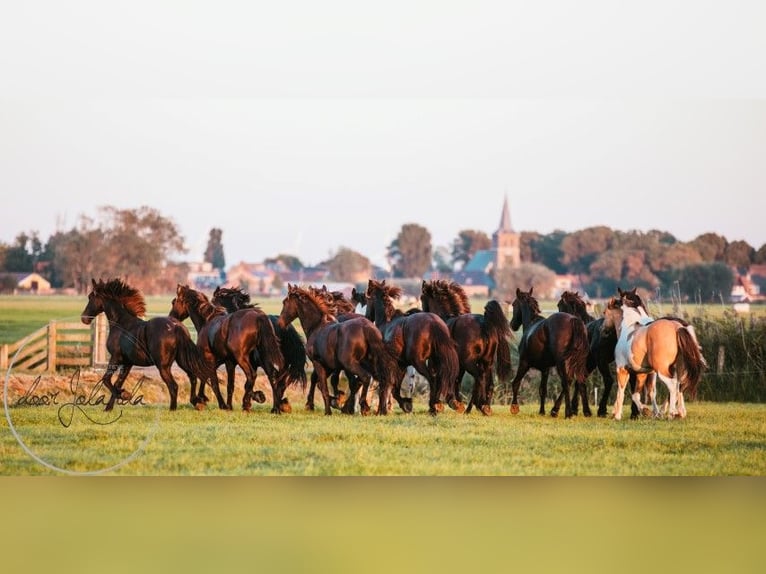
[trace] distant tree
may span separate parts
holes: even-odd
[[[268,266],[283,265],[287,270],[295,272],[303,269],[305,266],[298,257],[292,255],[280,254],[275,257],[265,259],[264,263]]]
[[[692,246],[696,248],[704,262],[723,261],[728,243],[725,237],[714,233],[705,233],[698,236],[690,242]]]
[[[449,249],[445,246],[440,246],[434,249],[433,256],[432,267],[437,271],[443,273],[448,273],[453,271],[452,258]]]
[[[281,292],[284,286],[284,282],[281,276],[277,273],[274,277],[272,283],[272,287],[276,290]]]
[[[431,263],[432,255],[431,235],[427,229],[417,224],[410,223],[402,226],[398,235],[390,244],[387,251],[389,259],[392,263],[393,270],[396,277],[422,277],[429,268]]]
[[[652,266],[653,271],[658,272],[674,268],[679,268],[689,265],[703,263],[703,258],[695,246],[690,243],[680,243],[680,242],[668,246],[655,255],[652,261]]]
[[[204,261],[210,263],[213,268],[221,270],[225,268],[225,261],[224,250],[222,242],[222,230],[219,228],[212,228],[209,233],[209,237],[206,249],[204,255]]]
[[[684,299],[701,303],[706,302],[718,302],[722,300],[727,300],[733,286],[734,276],[729,266],[720,262],[694,264],[673,270],[668,278],[670,283],[677,285],[681,295]]]
[[[526,291],[533,286],[537,297],[546,298],[555,285],[555,273],[543,265],[532,263],[523,263],[518,267],[514,268],[506,267],[500,269],[495,276],[496,286],[493,295],[496,299],[512,300],[515,296],[516,288]]]
[[[371,264],[369,259],[361,254],[346,247],[341,247],[331,259],[326,262],[331,278],[336,281],[347,282],[355,282],[359,280],[359,277],[369,277],[371,273]]]
[[[86,292],[92,278],[104,278],[115,275],[111,271],[108,252],[109,248],[104,242],[104,232],[92,219],[85,216],[80,216],[79,225],[66,232],[57,233],[54,247],[56,256],[53,263],[53,272],[60,278],[62,286],[73,287],[80,293]]]
[[[616,236],[613,230],[605,226],[597,226],[584,229],[567,235],[561,242],[562,262],[572,273],[587,273],[591,265],[601,254],[614,247]]]
[[[647,263],[647,253],[640,249],[613,249],[603,253],[592,263],[584,281],[586,290],[591,292],[597,297],[602,297],[615,293],[618,287],[629,289],[636,287],[640,287],[650,291],[655,289],[659,283],[659,279],[651,270]]]
[[[34,231],[29,234],[22,232],[15,239],[15,243],[11,246],[6,248],[3,265],[5,271],[12,272],[32,272],[36,262],[42,253],[42,245],[39,239],[37,231]]]
[[[747,242],[739,240],[729,243],[725,249],[724,260],[726,264],[741,268],[748,268],[753,261],[755,254],[755,250]]]
[[[544,265],[556,273],[563,274],[567,272],[566,266],[562,263],[563,255],[561,247],[563,239],[569,234],[561,230],[554,230],[551,234],[544,235],[534,232],[521,232],[520,242],[521,256],[521,262],[532,262]]]
[[[475,230],[467,229],[459,232],[457,238],[453,241],[452,250],[452,258],[453,264],[460,264],[464,265],[468,263],[478,251],[490,249],[492,245],[491,239],[485,232]]]
[[[756,252],[753,258],[753,263],[760,264],[766,264],[766,244],[763,244]]]

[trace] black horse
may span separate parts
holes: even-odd
[[[279,342],[280,349],[285,360],[286,376],[286,386],[299,384],[304,391],[307,383],[306,372],[305,368],[307,359],[305,345],[300,335],[293,325],[289,325],[283,329],[278,326],[278,315],[270,314],[268,316]],[[251,301],[249,293],[239,288],[233,288],[217,287],[213,293],[212,304],[224,307],[230,314],[242,309],[254,309],[258,308]],[[284,412],[290,412],[291,408],[287,398],[283,397],[279,408]],[[255,367],[259,366],[263,367],[261,359],[255,351],[251,357],[252,363]],[[272,386],[273,393],[278,391]]]
[[[197,331],[197,343],[206,362],[214,368],[224,363],[227,371],[227,408],[231,409],[234,384],[234,372],[237,365],[241,368],[246,378],[242,407],[244,411],[251,411],[253,398],[258,402],[266,402],[262,392],[253,393],[257,367],[261,366],[265,371],[274,391],[272,413],[278,414],[282,412],[280,407],[286,385],[287,372],[284,368],[284,358],[280,350],[279,343],[269,318],[260,309],[243,309],[230,314],[224,308],[213,305],[204,294],[184,285],[178,285],[176,296],[172,302],[171,316],[181,321],[190,317]],[[253,364],[254,351],[259,359],[258,363]]]
[[[604,317],[595,318],[587,312],[586,304],[577,292],[563,291],[558,304],[559,311],[571,314],[581,319],[586,326],[589,343],[589,352],[586,368],[589,375],[597,368],[603,380],[604,388],[597,411],[598,417],[606,417],[609,400],[614,381],[610,366],[614,361],[614,351],[617,340],[616,329],[604,329]],[[631,401],[632,418],[637,417],[639,413],[635,404]],[[635,387],[635,375],[631,374],[630,380],[631,392]],[[573,408],[576,414],[577,408],[577,394],[573,398]]]
[[[394,308],[393,301],[401,296],[402,288],[370,279],[366,293],[368,302],[366,312],[367,318],[373,321],[383,335],[386,344],[398,363],[399,370],[393,392],[394,397],[405,412],[412,412],[411,399],[401,397],[399,389],[406,367],[412,366],[428,380],[430,390],[429,403],[429,413],[435,416],[442,407],[442,402],[446,400],[451,408],[461,413],[465,411],[465,406],[454,393],[455,384],[459,371],[459,362],[456,345],[451,337],[446,323],[436,314],[419,310],[412,310],[406,314]]]
[[[518,349],[519,355],[519,365],[512,383],[512,395],[511,413],[519,413],[518,392],[521,380],[531,367],[541,371],[540,396],[540,415],[545,414],[545,402],[549,369],[555,367],[562,384],[562,390],[550,412],[552,416],[557,417],[563,395],[565,403],[565,417],[570,418],[573,413],[569,390],[570,383],[575,383],[575,392],[579,392],[583,401],[583,412],[586,417],[591,415],[586,393],[585,380],[587,376],[588,338],[584,323],[579,318],[567,313],[557,312],[546,318],[541,315],[538,302],[533,296],[533,289],[526,293],[517,288],[516,297],[512,303],[513,312],[510,327],[514,331],[524,327]]]
[[[494,365],[499,382],[508,383],[511,378],[511,363],[510,344],[511,332],[508,321],[498,301],[490,300],[485,306],[483,315],[471,313],[470,303],[462,287],[457,283],[443,280],[423,281],[421,289],[421,299],[423,311],[435,313],[444,320],[457,347],[460,368],[456,381],[455,396],[460,399],[460,386],[463,376],[467,372],[475,379],[472,396],[466,412],[470,412],[474,403],[484,415],[490,415],[494,384],[492,369]]]
[[[388,396],[398,371],[396,362],[386,349],[382,337],[374,325],[363,316],[340,322],[334,316],[335,310],[329,300],[319,292],[288,284],[288,293],[279,317],[279,324],[282,328],[298,318],[307,338],[307,354],[313,365],[319,388],[324,400],[326,416],[331,414],[330,398],[327,386],[327,376],[342,369],[353,378],[355,377],[364,384],[368,384],[372,378],[379,384],[379,414],[387,414]]]
[[[133,366],[156,366],[170,393],[170,410],[176,410],[178,385],[170,371],[174,360],[188,376],[191,384],[190,402],[197,407],[196,379],[216,381],[213,388],[221,408],[225,407],[217,382],[215,371],[206,364],[184,325],[176,319],[165,317],[158,317],[147,320],[142,319],[146,311],[145,301],[140,291],[117,279],[106,281],[92,279],[92,288],[85,308],[81,314],[81,321],[89,325],[97,315],[103,312],[109,321],[109,333],[106,346],[110,356],[106,372],[102,381],[111,394],[105,407],[107,411],[112,410],[116,399],[123,396],[122,385]],[[119,368],[120,372],[115,383],[111,383],[112,376]]]

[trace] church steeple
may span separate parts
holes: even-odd
[[[495,252],[495,269],[498,270],[505,267],[510,267],[514,268],[520,266],[520,235],[513,230],[511,223],[510,213],[507,194],[504,199],[499,228],[493,235],[492,239],[493,249]]]
[[[511,222],[510,213],[507,194],[504,199],[500,223],[498,231],[509,232],[513,232],[513,227],[512,229]]]

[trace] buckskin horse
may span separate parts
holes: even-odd
[[[106,281],[92,279],[92,289],[88,296],[88,302],[81,314],[81,321],[88,326],[98,314],[104,312],[109,322],[109,333],[106,346],[110,354],[108,365],[102,381],[111,394],[105,407],[107,411],[112,410],[116,399],[123,396],[122,385],[133,366],[156,366],[170,393],[170,410],[176,410],[178,385],[172,374],[171,368],[174,360],[189,377],[191,386],[190,401],[192,405],[199,406],[196,391],[196,377],[203,382],[207,379],[214,381],[213,388],[221,408],[226,407],[217,384],[216,372],[206,364],[184,325],[177,320],[169,317],[157,317],[147,320],[142,319],[146,311],[145,301],[141,292],[119,279]],[[114,386],[111,381],[112,376],[119,368],[120,372]]]
[[[499,382],[508,383],[511,378],[510,329],[508,321],[502,308],[496,300],[490,300],[485,306],[483,315],[471,313],[470,302],[462,287],[458,283],[442,280],[423,281],[421,288],[421,299],[423,311],[435,313],[445,321],[451,335],[457,346],[459,362],[459,371],[455,384],[455,397],[460,400],[460,385],[464,374],[468,372],[474,378],[474,387],[467,411],[475,404],[484,415],[491,415],[491,403],[494,386],[492,368],[494,364]]]
[[[557,312],[546,318],[541,315],[538,302],[533,296],[533,288],[526,292],[516,289],[516,297],[511,304],[513,311],[510,326],[514,332],[522,327],[522,334],[518,349],[519,353],[519,363],[516,374],[512,382],[512,393],[511,413],[515,414],[519,413],[518,392],[521,380],[531,367],[541,371],[539,414],[544,415],[548,375],[550,368],[555,367],[562,384],[562,389],[551,411],[551,416],[557,417],[562,397],[565,402],[565,417],[569,419],[573,414],[569,390],[570,383],[575,383],[575,392],[579,392],[583,402],[583,413],[586,417],[591,415],[586,393],[585,380],[587,376],[588,338],[584,323],[578,318],[567,313]]]

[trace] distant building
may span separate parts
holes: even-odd
[[[41,294],[48,294],[53,292],[50,282],[36,272],[30,273],[23,272],[21,273],[12,273],[0,273],[0,284],[7,285],[9,290],[16,294],[20,293]]]
[[[226,285],[244,289],[254,296],[276,294],[277,290],[273,285],[275,277],[277,276],[276,272],[268,268],[264,263],[249,263],[241,262],[226,272]]]
[[[188,264],[189,270],[187,274],[187,281],[190,286],[197,290],[207,291],[212,290],[224,283],[225,276],[221,271],[212,267],[212,263],[208,262],[192,262]]]

